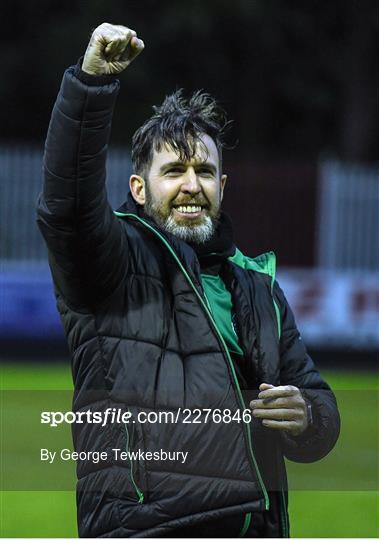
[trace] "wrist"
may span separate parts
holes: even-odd
[[[313,429],[314,423],[312,407],[311,403],[305,399],[306,421],[304,427],[301,431],[293,433],[285,432],[286,436],[295,441],[302,442],[309,438],[310,434],[313,433]]]
[[[82,55],[79,59],[75,67],[74,73],[75,77],[85,84],[89,86],[101,86],[115,82],[118,78],[114,75],[110,74],[98,75],[92,74],[82,69],[83,61],[84,57]]]

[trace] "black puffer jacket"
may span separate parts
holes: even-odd
[[[180,408],[243,410],[251,396],[243,396],[230,358],[210,313],[201,286],[199,261],[191,247],[140,218],[131,198],[116,216],[108,204],[105,189],[105,163],[113,108],[118,90],[118,81],[89,85],[73,67],[66,72],[53,112],[46,143],[44,163],[45,180],[38,210],[38,223],[47,244],[58,305],[71,352],[75,387],[74,410],[102,410],[114,407],[136,414],[140,411],[176,411]],[[283,455],[297,461],[314,461],[328,454],[338,437],[339,419],[334,396],[308,357],[283,294],[274,280],[273,255],[250,260],[237,253],[227,264],[225,277],[232,292],[242,348],[254,368],[256,383],[291,384],[300,387],[313,406],[315,425],[299,439],[284,438],[253,421],[251,425],[241,422],[181,423],[161,423],[107,424],[104,428],[94,424],[75,425],[73,432],[76,450],[107,451],[108,460],[95,464],[90,461],[78,462],[78,519],[80,536],[122,537],[127,536],[145,537],[175,534],[175,529],[235,515],[264,515],[270,504],[282,508],[266,520],[264,535],[275,537],[289,534],[286,508],[286,483]],[[150,451],[189,451],[188,461],[122,461],[114,459],[113,448]]]

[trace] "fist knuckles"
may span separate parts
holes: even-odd
[[[109,23],[102,23],[93,32],[84,57],[82,70],[92,75],[117,74],[124,70],[142,51],[144,47],[143,41],[137,37],[136,32],[132,29],[119,25],[113,25]]]

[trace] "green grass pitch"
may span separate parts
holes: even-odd
[[[66,365],[3,363],[1,367],[2,398],[1,409],[1,466],[2,488],[0,495],[0,537],[77,537],[75,495],[71,486],[75,486],[75,468],[71,465],[49,469],[47,464],[37,463],[37,449],[44,445],[60,447],[71,443],[70,430],[65,428],[55,431],[45,426],[43,431],[39,423],[39,413],[54,395],[55,403],[60,403],[64,410],[69,410],[72,386],[70,368]],[[313,464],[288,463],[290,491],[290,503],[291,537],[379,537],[379,503],[378,402],[378,380],[374,373],[340,371],[322,373],[336,392],[342,419],[341,437],[334,451],[321,461]],[[59,491],[55,490],[59,478]],[[20,486],[28,486],[20,491]],[[47,486],[49,491],[43,490]]]

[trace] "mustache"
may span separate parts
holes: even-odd
[[[204,207],[208,207],[208,201],[207,201],[203,198],[190,198],[192,199],[174,200],[171,204],[171,206],[176,206],[195,205]]]

